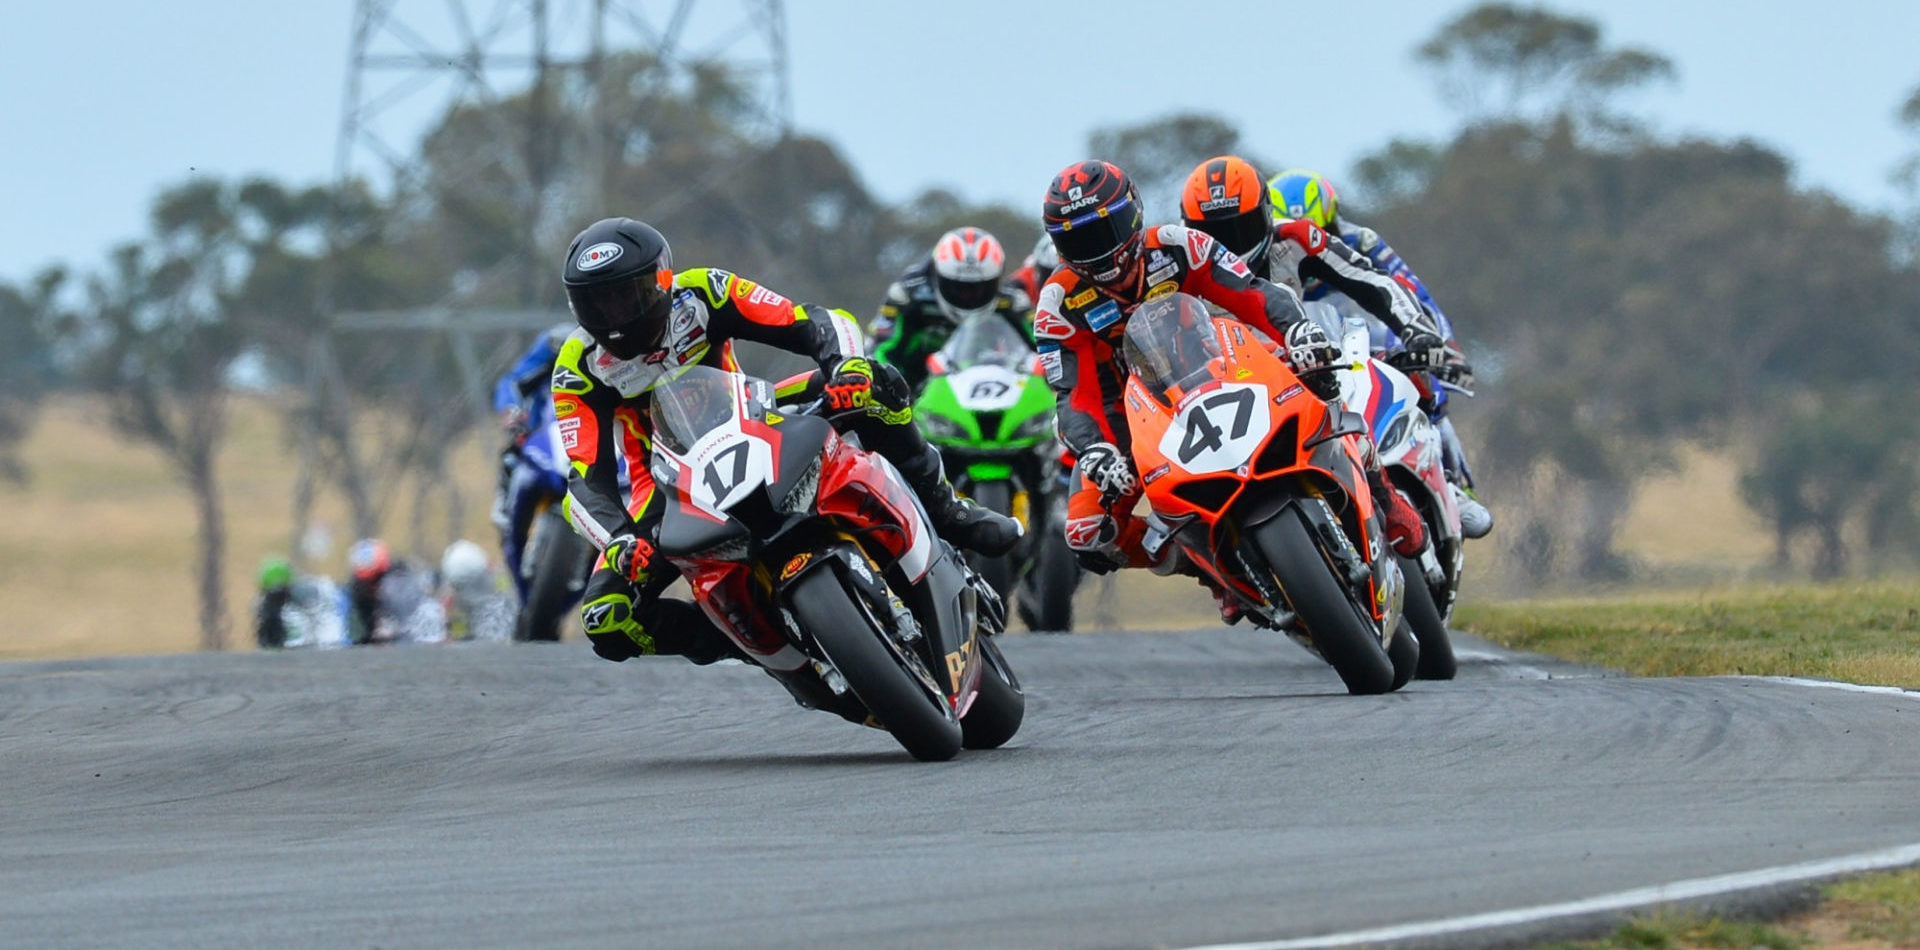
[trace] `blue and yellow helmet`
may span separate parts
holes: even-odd
[[[1294,168],[1281,171],[1268,180],[1269,197],[1277,216],[1292,219],[1305,219],[1324,229],[1332,231],[1337,214],[1337,198],[1335,190],[1330,182],[1316,173],[1305,169]]]

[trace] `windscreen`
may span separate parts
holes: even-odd
[[[742,402],[747,400],[744,376],[710,367],[696,366],[655,390],[651,410],[655,439],[675,454],[684,454],[707,432],[727,425],[744,414],[739,410]]]
[[[979,365],[992,365],[1023,372],[1032,364],[1035,349],[1002,315],[987,313],[969,318],[956,330],[943,349],[949,365],[956,370]]]
[[[1129,318],[1123,346],[1128,367],[1162,404],[1170,405],[1191,388],[1214,378],[1212,361],[1223,354],[1212,319],[1204,303],[1189,295],[1177,293],[1142,304]]]

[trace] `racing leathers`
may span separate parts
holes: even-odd
[[[531,474],[522,466],[523,450],[529,437],[547,424],[551,417],[549,381],[565,333],[544,330],[513,366],[496,381],[492,403],[506,439],[499,461],[500,467],[491,520],[501,535],[507,570],[517,585],[521,584],[521,558],[535,513],[533,492],[529,491]]]
[[[1297,371],[1306,372],[1330,366],[1325,333],[1319,332],[1316,352],[1287,346],[1297,325],[1308,322],[1293,289],[1254,276],[1243,261],[1202,232],[1177,225],[1164,225],[1145,231],[1141,275],[1130,293],[1117,293],[1098,287],[1067,266],[1057,270],[1041,290],[1034,317],[1034,331],[1046,377],[1059,395],[1058,424],[1067,452],[1076,459],[1065,529],[1067,541],[1085,567],[1100,572],[1120,567],[1151,566],[1152,560],[1142,545],[1148,525],[1132,513],[1142,491],[1133,467],[1123,397],[1127,371],[1120,356],[1127,316],[1144,301],[1178,291],[1198,297],[1264,333],[1286,350],[1283,354]],[[1418,516],[1398,493],[1386,489],[1376,464],[1368,474],[1376,499],[1385,508],[1396,545],[1417,553],[1426,543]]]
[[[1399,336],[1409,351],[1425,356],[1445,353],[1443,338],[1434,318],[1426,312],[1407,286],[1402,285],[1347,244],[1306,219],[1289,219],[1277,223],[1266,257],[1266,280],[1286,285],[1307,300],[1318,299],[1321,294],[1308,295],[1307,286],[1312,285],[1318,290],[1328,286],[1348,296]]]
[[[1462,386],[1470,386],[1473,375],[1449,320],[1422,281],[1398,253],[1373,229],[1355,224],[1337,215],[1332,223],[1339,239],[1365,256],[1379,270],[1411,291],[1432,319],[1434,329],[1445,343],[1444,365],[1439,368],[1438,376]],[[1471,538],[1483,537],[1492,527],[1492,516],[1473,494],[1474,478],[1459,437],[1448,414],[1448,391],[1435,386],[1428,413],[1441,436],[1443,465],[1456,488],[1456,499],[1461,503],[1463,531]],[[1353,295],[1342,288],[1331,288],[1323,281],[1305,280],[1302,298],[1316,301],[1334,289]],[[1397,341],[1390,337],[1375,340],[1376,349],[1388,349]],[[1398,329],[1389,325],[1388,330],[1398,335]]]
[[[679,574],[668,562],[656,559],[654,547],[663,506],[650,473],[651,385],[678,366],[699,365],[737,371],[732,341],[744,339],[812,357],[828,390],[865,372],[872,389],[863,414],[851,424],[867,447],[892,459],[942,532],[977,526],[967,520],[989,516],[956,500],[940,469],[939,456],[912,425],[909,395],[897,372],[868,366],[856,321],[844,312],[792,302],[774,291],[723,270],[697,267],[673,275],[669,326],[660,351],[625,361],[602,349],[585,330],[575,330],[562,345],[550,380],[558,425],[571,468],[564,509],[568,521],[601,552],[584,592],[583,621],[596,653],[612,661],[656,653],[681,654],[701,664],[728,656],[730,645],[718,628],[691,604],[658,596]],[[624,468],[629,489],[622,495],[618,477]]]
[[[909,269],[890,285],[869,328],[874,360],[897,368],[912,391],[918,393],[929,373],[926,359],[945,344],[959,323],[944,310],[935,293],[934,261],[929,259]],[[1004,284],[992,306],[994,312],[1004,318],[1025,338],[1032,339],[1027,319],[1031,299],[1014,284]]]

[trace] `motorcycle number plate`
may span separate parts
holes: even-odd
[[[1159,453],[1190,473],[1200,474],[1230,470],[1247,462],[1269,434],[1272,425],[1266,387],[1241,383],[1224,383],[1183,403],[1159,443]]]
[[[996,366],[973,366],[954,374],[949,379],[952,390],[962,407],[974,411],[1002,411],[1011,408],[1019,402],[1026,380],[1006,369]]]

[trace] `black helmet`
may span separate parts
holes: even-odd
[[[1137,189],[1126,173],[1112,163],[1089,160],[1070,166],[1054,177],[1043,203],[1042,218],[1044,229],[1051,238],[1061,261],[1099,286],[1115,287],[1137,276],[1135,265],[1140,261],[1145,223]]]
[[[621,359],[634,359],[661,348],[669,323],[672,276],[670,246],[655,228],[630,218],[607,218],[593,223],[573,239],[563,268],[563,281],[575,320],[608,352]]]

